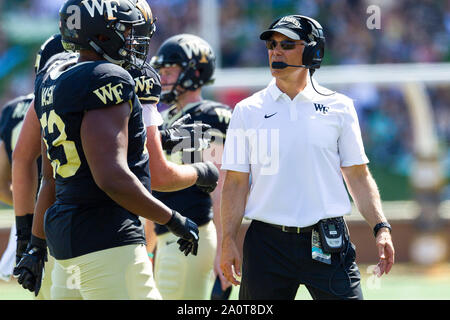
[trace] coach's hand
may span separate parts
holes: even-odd
[[[199,232],[197,224],[188,218],[183,216],[175,210],[172,210],[172,216],[166,226],[171,232],[181,238],[176,242],[179,244],[179,248],[186,256],[190,253],[196,256],[198,250]]]
[[[198,122],[189,124],[185,123],[191,119],[191,115],[187,114],[172,124],[172,126],[167,129],[160,131],[163,150],[170,151],[176,146],[181,143],[182,150],[186,152],[200,151],[208,148],[211,140],[211,136],[203,134],[212,126]]]
[[[241,259],[238,248],[234,239],[224,238],[222,242],[222,249],[220,266],[223,273],[226,279],[234,285],[240,285],[240,281],[236,278],[241,276]]]
[[[37,237],[31,236],[31,240],[22,258],[14,269],[13,275],[18,278],[19,285],[20,283],[24,289],[27,289],[32,292],[37,296],[39,292],[41,285],[44,266],[45,261],[47,261],[47,252],[46,241]]]
[[[219,171],[215,165],[210,161],[205,162],[198,162],[191,165],[196,169],[198,177],[196,182],[196,186],[200,188],[203,192],[212,193],[217,186],[219,177]]]
[[[378,249],[379,260],[378,267],[378,276],[381,277],[384,273],[388,274],[392,267],[394,263],[395,252],[390,232],[387,228],[381,228],[376,237],[376,245]]]
[[[16,245],[16,265],[18,264],[26,250],[31,237],[32,224],[34,215],[32,214],[27,214],[23,216],[16,216],[15,219],[17,236]]]

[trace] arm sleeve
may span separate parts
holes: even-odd
[[[357,114],[352,101],[350,100],[343,117],[343,122],[341,134],[338,140],[338,144],[341,167],[347,167],[355,165],[367,164],[369,161],[365,153]]]
[[[163,120],[161,115],[157,109],[157,106],[154,104],[142,104],[143,112],[143,118],[144,124],[146,127],[155,126],[160,126],[163,124]]]
[[[229,170],[243,172],[250,172],[250,161],[249,163],[250,155],[249,140],[246,131],[245,123],[242,116],[242,107],[237,104],[232,114],[229,126],[228,127],[222,158],[222,163],[221,170]]]

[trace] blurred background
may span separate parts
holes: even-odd
[[[435,285],[444,285],[444,296],[436,293],[435,298],[450,299],[449,237],[450,227],[450,2],[445,0],[177,0],[147,0],[157,20],[157,31],[151,42],[150,58],[165,39],[178,33],[194,33],[204,38],[214,47],[217,57],[216,84],[205,89],[205,98],[216,99],[233,107],[240,100],[268,85],[270,74],[267,67],[267,50],[258,35],[276,18],[289,14],[302,14],[316,19],[323,27],[326,40],[325,56],[321,68],[313,75],[322,85],[343,93],[355,100],[370,168],[379,186],[385,212],[393,227],[397,258],[399,276],[413,273],[416,284],[419,275],[444,276],[445,281],[437,280]],[[63,0],[0,0],[0,106],[15,97],[33,92],[35,55],[43,41],[58,30],[58,12]],[[373,236],[358,212],[354,210],[349,222],[353,240],[357,247],[358,261],[369,267],[377,262]],[[423,296],[410,296],[414,290],[407,286],[408,281],[403,279],[404,296],[396,291],[391,298],[406,299],[410,298],[427,299],[435,290],[425,291],[417,289]],[[378,297],[374,288],[373,297]],[[392,288],[399,288],[392,283]]]

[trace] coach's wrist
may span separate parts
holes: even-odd
[[[388,231],[390,234],[392,229],[389,223],[387,222],[383,222],[376,224],[374,228],[373,227],[373,232],[375,239],[379,233],[383,231],[384,232]]]

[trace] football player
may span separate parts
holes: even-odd
[[[175,128],[169,128],[159,133],[156,127],[162,124],[162,119],[156,108],[160,96],[161,88],[159,74],[151,67],[147,65],[141,70],[134,68],[129,71],[136,83],[135,91],[138,96],[143,108],[143,116],[148,135],[147,142],[147,147],[150,152],[150,167],[159,168],[154,170],[152,188],[156,190],[167,189],[175,190],[193,185],[201,178],[192,166],[180,166],[169,162],[164,158],[162,150],[158,149],[158,145],[168,146],[173,145],[184,139],[192,139],[197,130],[203,131],[210,127],[206,125],[180,125],[179,130],[171,131]],[[33,212],[36,193],[32,183],[36,178],[36,172],[31,168],[40,154],[40,125],[33,107],[28,112],[13,155],[13,179],[16,219],[22,221],[22,229],[28,231],[22,233],[28,235],[18,240],[18,245],[23,249],[16,252],[19,259],[26,248],[31,234],[31,227],[33,215],[26,212]],[[60,35],[51,37],[51,41],[46,41],[36,59],[39,71],[45,66],[43,73],[54,63],[64,63],[70,60],[78,60],[78,54],[63,53],[55,54],[58,47],[62,48]],[[44,279],[38,298],[43,297],[50,298],[52,256],[45,265],[47,275]],[[65,291],[64,296],[71,299],[81,298],[78,290],[70,290],[66,288],[59,288],[53,287],[54,291]],[[216,168],[211,164],[196,164],[205,166],[205,176],[216,175]],[[153,240],[153,230],[146,228],[147,241],[150,245]],[[162,139],[162,136],[166,137],[161,141],[152,141],[152,139]],[[163,179],[168,176],[171,179]],[[50,61],[46,64],[50,57]]]
[[[2,109],[0,120],[0,201],[12,206],[13,204],[13,199],[11,187],[12,183],[11,162],[11,155],[17,140],[18,134],[23,123],[24,116],[28,109],[33,98],[32,94],[19,97],[7,103]],[[16,261],[16,228],[15,223],[11,227],[9,241],[0,261],[0,278],[4,280],[9,281],[13,271]],[[31,234],[31,226],[30,231]]]
[[[5,273],[8,269],[7,275],[11,275],[14,267],[19,261],[29,242],[31,235],[31,228],[33,216],[34,202],[39,184],[38,179],[40,168],[40,160],[38,155],[30,162],[24,170],[30,172],[28,179],[17,185],[16,183],[16,189],[25,188],[30,188],[26,195],[32,199],[29,206],[24,206],[15,196],[13,201],[11,188],[12,184],[12,167],[14,164],[12,155],[18,144],[18,138],[24,123],[25,116],[30,109],[33,109],[34,103],[34,93],[29,95],[17,98],[12,101],[5,106],[2,112],[0,128],[1,142],[2,147],[0,153],[2,184],[7,203],[14,206],[15,216],[15,222],[11,229],[9,242],[1,263],[3,270],[4,262],[9,261],[7,269],[1,273]],[[64,51],[61,42],[61,37],[58,35],[53,35],[43,43],[36,57],[35,73],[39,72],[45,64],[53,55]],[[36,299],[49,299],[51,283],[48,276],[43,282],[42,289]],[[46,269],[50,275],[54,259],[50,259],[46,264]],[[36,145],[39,146],[39,131],[36,134],[37,141]],[[40,152],[39,148],[34,148],[39,156]]]
[[[212,140],[211,148],[204,152],[204,145],[199,138],[194,145],[186,141],[166,151],[168,159],[177,164],[211,160],[219,164],[227,127],[231,116],[231,109],[227,106],[217,102],[202,99],[202,86],[212,83],[215,66],[215,55],[209,44],[198,36],[187,34],[180,34],[167,39],[161,46],[151,61],[151,65],[157,69],[161,77],[162,88],[161,101],[172,106],[162,113],[164,121],[163,129],[169,127],[175,122],[187,115],[191,118],[188,123],[194,124],[201,123],[212,127],[206,133]],[[157,242],[155,260],[155,280],[163,299],[209,299],[213,270],[220,276],[218,250],[220,246],[220,227],[219,218],[221,179],[219,177],[219,185],[211,195],[195,186],[175,192],[154,192],[153,194],[165,204],[177,210],[183,209],[183,213],[197,224],[202,235],[198,257],[183,259],[176,254],[175,238],[164,225],[156,224]],[[223,288],[230,286],[223,277]]]
[[[138,216],[162,223],[178,236],[181,252],[197,254],[198,229],[196,224],[158,201],[150,193],[150,178],[148,166],[148,153],[145,147],[146,132],[142,119],[142,109],[135,92],[135,84],[129,73],[119,66],[141,68],[145,62],[153,19],[150,9],[145,1],[132,2],[128,0],[96,3],[77,0],[67,0],[60,11],[60,29],[65,49],[81,52],[77,62],[54,63],[38,77],[35,88],[35,109],[43,131],[42,152],[49,157],[43,157],[43,180],[35,210],[31,241],[28,249],[14,271],[22,285],[32,291],[38,292],[47,243],[60,268],[74,272],[70,284],[78,288],[83,299],[159,299],[160,295],[154,284],[151,264],[147,257],[143,227]],[[216,182],[204,176],[205,166],[197,170],[196,183],[206,188],[214,187]],[[77,13],[79,28],[70,25],[73,12]],[[145,34],[137,32],[144,25],[149,25],[149,29]],[[54,271],[52,281],[58,286],[59,277]],[[43,229],[45,211],[45,235]],[[56,299],[65,297],[56,295]]]

